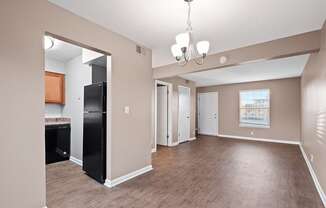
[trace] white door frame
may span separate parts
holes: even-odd
[[[199,129],[199,120],[200,108],[200,104],[199,97],[200,99],[200,94],[214,94],[212,93],[216,94],[217,98],[216,115],[217,113],[217,124],[216,135],[207,135],[210,136],[218,136],[219,134],[219,94],[216,90],[215,92],[208,92],[198,93],[197,96],[197,126]],[[198,133],[199,135],[199,131],[198,129]]]
[[[158,80],[155,80],[154,85],[154,115],[155,113],[154,120],[154,147],[152,150],[152,152],[156,152],[157,150],[157,85],[160,84],[168,87],[168,146],[171,146],[172,144],[173,135],[172,128],[172,102],[173,84]]]
[[[178,85],[178,143],[180,143],[179,132],[179,118],[180,120],[179,113],[180,109],[179,96],[179,88],[184,88],[189,89],[190,94],[189,95],[189,103],[190,111],[189,126],[189,139],[188,137],[186,141],[190,141],[189,140],[191,137],[191,106],[192,108],[191,103],[191,88],[189,87],[184,86],[180,85]]]

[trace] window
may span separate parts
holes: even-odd
[[[262,89],[260,90],[256,90],[240,91],[240,126],[243,127],[254,127],[269,128],[270,126],[270,90],[268,89]]]

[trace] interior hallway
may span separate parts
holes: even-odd
[[[219,138],[214,138],[200,135],[198,139],[192,142],[185,143],[173,148],[159,148],[157,153],[153,153],[153,164],[154,170],[122,184],[112,189],[107,188],[99,184],[83,174],[80,167],[69,161],[53,164],[47,166],[47,204],[49,208],[100,208],[115,207],[154,208],[158,207],[179,208],[205,207],[210,208],[246,208],[255,207],[278,208],[322,208],[323,206],[301,153],[299,147],[294,145],[268,143]]]

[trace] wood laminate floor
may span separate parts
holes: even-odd
[[[196,140],[171,148],[158,148],[158,152],[153,155],[153,164],[154,170],[111,189],[99,184],[85,175],[79,166],[69,161],[53,164],[47,166],[47,202],[48,208],[173,208],[311,208],[322,208],[323,206],[298,146],[292,145],[257,142],[201,136]]]

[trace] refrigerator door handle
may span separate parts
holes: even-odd
[[[84,111],[85,114],[94,113],[102,113],[102,111]]]

